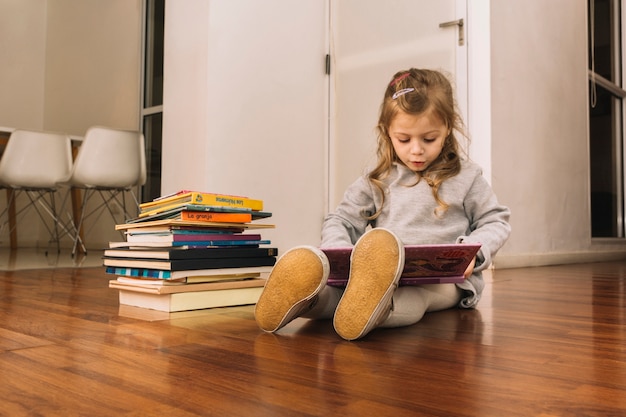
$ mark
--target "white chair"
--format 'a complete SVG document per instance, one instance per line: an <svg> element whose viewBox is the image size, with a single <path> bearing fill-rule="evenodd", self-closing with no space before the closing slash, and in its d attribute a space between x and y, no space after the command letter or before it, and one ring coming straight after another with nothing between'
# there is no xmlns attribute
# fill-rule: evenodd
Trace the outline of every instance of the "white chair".
<svg viewBox="0 0 626 417"><path fill-rule="evenodd" d="M66 134L18 129L11 133L6 147L0 160L0 187L10 190L7 206L2 213L1 218L15 208L15 217L2 222L2 228L9 225L10 232L14 232L15 225L19 224L30 210L34 209L49 232L50 240L57 243L57 251L60 252L60 238L65 234L70 234L74 239L73 223L70 218L64 223L60 217L56 207L56 200L55 195L59 188L59 184L67 181L71 175L72 165L71 140ZM28 196L28 203L16 209L19 195ZM62 213L67 199L66 195L61 206Z"/></svg>
<svg viewBox="0 0 626 417"><path fill-rule="evenodd" d="M78 151L69 183L72 187L83 189L83 194L72 254L74 255L79 244L85 254L86 250L83 238L93 226L81 236L86 219L94 215L98 218L107 210L114 222L119 223L115 213L114 206L121 207L124 218L122 223L136 216L139 202L132 188L143 185L146 181L146 165L144 135L139 132L96 126L88 129ZM126 206L125 193L130 191L135 205L132 211ZM96 195L100 195L99 204L95 207L90 206L89 201Z"/></svg>

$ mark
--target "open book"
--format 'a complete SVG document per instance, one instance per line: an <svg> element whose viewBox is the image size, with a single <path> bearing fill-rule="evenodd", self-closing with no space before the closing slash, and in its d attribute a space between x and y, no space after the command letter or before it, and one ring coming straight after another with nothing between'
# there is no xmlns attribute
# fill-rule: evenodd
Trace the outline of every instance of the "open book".
<svg viewBox="0 0 626 417"><path fill-rule="evenodd" d="M400 279L400 285L414 285L436 283L456 283L463 282L464 278L463 274L481 246L480 244L435 244L433 245L405 245L405 266ZM330 263L330 272L327 284L334 286L345 286L348 280L352 247L344 247L340 248L321 248L328 258Z"/></svg>

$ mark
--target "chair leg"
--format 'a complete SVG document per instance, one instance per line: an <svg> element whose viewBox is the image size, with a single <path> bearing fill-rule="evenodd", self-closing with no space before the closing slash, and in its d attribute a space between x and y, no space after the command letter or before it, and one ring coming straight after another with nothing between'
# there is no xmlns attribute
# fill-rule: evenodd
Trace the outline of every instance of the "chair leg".
<svg viewBox="0 0 626 417"><path fill-rule="evenodd" d="M57 248L57 253L60 253L60 241L61 235L59 231L60 220L57 214L55 194L56 190L41 190L34 192L27 192L28 197L32 205L49 233L50 238L48 243L56 242ZM51 227L46 223L46 218L40 209L39 206L49 215L53 223ZM69 231L63 226L66 233ZM46 249L46 255L48 252Z"/></svg>
<svg viewBox="0 0 626 417"><path fill-rule="evenodd" d="M42 190L35 190L13 189L7 202L7 206L0 214L0 219L3 219L0 223L0 233L4 233L8 225L10 235L16 233L16 226L17 222L23 220L30 208L33 208L41 220L49 235L49 239L48 244L56 241L57 253L60 253L60 241L63 236L67 235L71 237L75 246L79 243L83 249L84 247L81 237L76 243L75 224L71 215L66 223L64 222L59 213L64 211L68 199L67 195L62 201L60 208L57 207L56 200L56 189ZM28 203L17 210L9 219L4 220L4 215L8 213L11 207L15 208L15 202L20 194L25 194L28 199ZM50 219L54 224L49 225Z"/></svg>
<svg viewBox="0 0 626 417"><path fill-rule="evenodd" d="M108 189L104 190L98 189L83 189L83 195L82 202L80 206L80 214L78 224L76 227L74 243L71 256L75 255L79 242L85 253L87 253L80 235L79 231L84 229L85 220L93 215L100 216L102 212L107 211L115 223L118 223L119 212L117 215L113 209L114 204L122 209L123 218L123 222L130 220L133 216L129 211L126 202L125 192L130 191L138 208L139 204L132 190L118 189ZM94 208L87 210L87 202L92 198L95 193L100 196L101 202ZM85 237L93 225L87 230L82 231ZM124 231L120 231L121 238L125 239Z"/></svg>
<svg viewBox="0 0 626 417"><path fill-rule="evenodd" d="M17 248L16 218L15 203L15 197L18 192L10 188L6 189L7 200L7 204L4 210L0 214L0 219L4 219L6 215L6 220L2 220L0 227L0 234L4 234L6 228L8 227L8 232L10 239L10 247L12 251Z"/></svg>
<svg viewBox="0 0 626 417"><path fill-rule="evenodd" d="M8 222L10 229L10 234L9 232L10 240L10 246L11 250L17 249L17 239L16 218L15 195L15 191L12 189L7 189L7 208Z"/></svg>
<svg viewBox="0 0 626 417"><path fill-rule="evenodd" d="M60 253L60 243L59 224L59 220L56 209L55 192L53 191L49 191L48 194L50 201L49 200L50 206L51 214L53 221L53 227L54 231L52 240L56 241L57 247L57 253ZM46 253L47 256L47 250Z"/></svg>
<svg viewBox="0 0 626 417"><path fill-rule="evenodd" d="M71 255L73 257L75 256L78 244L80 243L81 249L86 256L87 250L81 237L80 232L82 229L85 216L86 204L89 198L90 193L90 189L83 189L83 195L82 202L80 206L80 213L78 225L75 228L74 240Z"/></svg>

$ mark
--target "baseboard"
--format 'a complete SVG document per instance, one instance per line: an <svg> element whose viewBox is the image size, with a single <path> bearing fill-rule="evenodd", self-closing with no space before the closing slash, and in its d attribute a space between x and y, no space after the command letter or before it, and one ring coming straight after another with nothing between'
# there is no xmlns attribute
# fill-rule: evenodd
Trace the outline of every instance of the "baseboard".
<svg viewBox="0 0 626 417"><path fill-rule="evenodd" d="M493 267L497 269L503 269L527 267L555 265L582 263L602 262L619 261L626 260L626 251L622 250L615 250L611 251L577 252L546 253L540 254L500 254L496 256L493 263Z"/></svg>

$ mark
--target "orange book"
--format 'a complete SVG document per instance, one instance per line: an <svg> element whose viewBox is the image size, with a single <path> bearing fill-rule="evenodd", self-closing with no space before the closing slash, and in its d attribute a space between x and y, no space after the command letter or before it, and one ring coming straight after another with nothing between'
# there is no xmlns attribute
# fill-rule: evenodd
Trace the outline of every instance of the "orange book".
<svg viewBox="0 0 626 417"><path fill-rule="evenodd" d="M180 220L187 221L197 221L218 222L241 223L246 223L252 221L252 213L246 213L208 212L183 210L180 214Z"/></svg>

